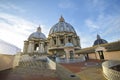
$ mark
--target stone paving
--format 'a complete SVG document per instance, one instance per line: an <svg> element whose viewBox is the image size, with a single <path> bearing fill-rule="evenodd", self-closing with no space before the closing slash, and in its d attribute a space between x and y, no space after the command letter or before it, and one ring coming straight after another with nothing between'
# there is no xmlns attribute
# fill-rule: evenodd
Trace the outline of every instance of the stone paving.
<svg viewBox="0 0 120 80"><path fill-rule="evenodd" d="M106 79L105 78L102 72L102 68L101 65L102 61L96 60L89 60L85 62L73 63L63 64L62 62L61 66L62 65L68 69L75 73L79 76L80 76L80 79L83 80L108 80Z"/></svg>
<svg viewBox="0 0 120 80"><path fill-rule="evenodd" d="M0 74L0 80L59 80L59 78L55 77L48 76L40 75L36 75L24 74L25 75L21 74L17 74L11 73L11 70L4 70L6 71L1 71Z"/></svg>
<svg viewBox="0 0 120 80"><path fill-rule="evenodd" d="M55 71L53 70L44 69L44 67L40 68L41 64L41 63L36 62L37 67L34 66L35 64L27 63L27 66L26 64L22 64L19 66L13 69L6 70L2 71L0 71L0 80L60 80L58 76L57 76ZM99 60L89 60L89 61L74 63L61 63L62 66L63 64L63 66L79 76L80 78L80 80L106 80L102 72L101 63L103 62ZM30 66L32 67L29 67Z"/></svg>

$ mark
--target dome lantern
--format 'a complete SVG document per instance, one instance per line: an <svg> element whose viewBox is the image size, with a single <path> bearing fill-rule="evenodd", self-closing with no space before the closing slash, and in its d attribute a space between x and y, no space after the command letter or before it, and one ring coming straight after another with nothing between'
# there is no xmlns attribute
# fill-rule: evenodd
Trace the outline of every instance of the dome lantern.
<svg viewBox="0 0 120 80"><path fill-rule="evenodd" d="M40 24L38 28L37 27L37 32L41 32L41 29Z"/></svg>
<svg viewBox="0 0 120 80"><path fill-rule="evenodd" d="M101 39L100 35L97 34L97 39Z"/></svg>
<svg viewBox="0 0 120 80"><path fill-rule="evenodd" d="M59 18L59 22L65 22L64 18L62 16Z"/></svg>

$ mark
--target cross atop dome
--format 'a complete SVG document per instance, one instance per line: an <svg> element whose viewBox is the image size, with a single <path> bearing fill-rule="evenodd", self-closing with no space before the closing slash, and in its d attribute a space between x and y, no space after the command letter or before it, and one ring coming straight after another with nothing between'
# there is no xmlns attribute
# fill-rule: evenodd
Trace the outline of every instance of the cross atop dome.
<svg viewBox="0 0 120 80"><path fill-rule="evenodd" d="M38 28L37 27L37 32L41 32L41 29L40 24Z"/></svg>
<svg viewBox="0 0 120 80"><path fill-rule="evenodd" d="M62 16L59 18L59 22L64 22L65 21L63 17Z"/></svg>

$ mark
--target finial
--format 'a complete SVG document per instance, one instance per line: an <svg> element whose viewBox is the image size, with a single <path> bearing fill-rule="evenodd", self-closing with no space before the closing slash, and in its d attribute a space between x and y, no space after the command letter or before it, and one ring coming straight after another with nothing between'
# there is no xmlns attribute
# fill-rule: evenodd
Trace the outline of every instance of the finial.
<svg viewBox="0 0 120 80"><path fill-rule="evenodd" d="M59 17L59 22L64 22L65 21L63 17L62 18L62 14L60 18Z"/></svg>
<svg viewBox="0 0 120 80"><path fill-rule="evenodd" d="M98 33L97 35L97 39L101 39L100 35Z"/></svg>
<svg viewBox="0 0 120 80"><path fill-rule="evenodd" d="M40 24L38 28L37 27L37 32L41 32L41 29Z"/></svg>

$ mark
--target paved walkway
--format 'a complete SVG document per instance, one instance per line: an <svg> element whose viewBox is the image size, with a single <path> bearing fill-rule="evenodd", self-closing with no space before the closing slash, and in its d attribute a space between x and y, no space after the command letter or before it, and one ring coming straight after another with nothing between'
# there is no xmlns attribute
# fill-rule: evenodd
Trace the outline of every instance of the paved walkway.
<svg viewBox="0 0 120 80"><path fill-rule="evenodd" d="M90 60L85 62L74 63L62 64L62 65L70 70L78 75L79 75L81 80L108 80L104 78L106 77L103 76L101 64L103 62L99 60Z"/></svg>
<svg viewBox="0 0 120 80"><path fill-rule="evenodd" d="M41 75L33 75L35 74L30 75L29 73L27 74L15 74L10 71L12 70L4 70L6 71L1 71L0 74L0 80L60 80L56 77L53 77Z"/></svg>
<svg viewBox="0 0 120 80"><path fill-rule="evenodd" d="M31 64L32 63L27 63L27 65L22 64L18 67L14 68L16 69L12 69L1 71L0 72L0 80L60 80L57 76L55 71L53 69L53 71L46 69L43 68L45 67L40 68L40 63L37 63L37 61L35 65L35 61L33 65L33 63ZM102 72L102 70L101 65L102 61L96 60L88 60L90 61L75 63L67 63L63 64L62 62L61 66L62 65L73 72L80 76L80 79L83 80L106 80L103 75Z"/></svg>

